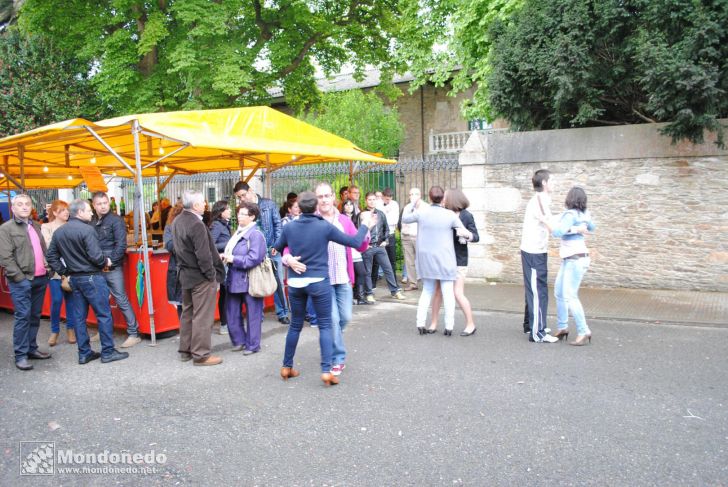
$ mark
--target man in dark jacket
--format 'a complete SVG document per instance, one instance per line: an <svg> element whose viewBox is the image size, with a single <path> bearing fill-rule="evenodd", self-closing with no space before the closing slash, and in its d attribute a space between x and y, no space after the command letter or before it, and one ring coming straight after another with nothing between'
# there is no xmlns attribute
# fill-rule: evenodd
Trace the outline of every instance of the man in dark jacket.
<svg viewBox="0 0 728 487"><path fill-rule="evenodd" d="M39 225L31 220L32 200L27 194L18 194L12 200L13 217L0 226L0 266L4 267L14 308L14 319L13 341L16 367L21 370L30 370L34 368L27 359L48 359L52 355L38 350L36 339L39 328L42 307L48 281L48 269L45 259L46 249Z"/></svg>
<svg viewBox="0 0 728 487"><path fill-rule="evenodd" d="M207 226L201 221L205 208L204 195L199 191L185 190L182 200L184 209L173 221L171 230L175 255L177 262L179 280L182 290L182 313L180 319L180 343L179 348L180 360L187 361L194 358L194 365L216 365L222 362L222 358L210 354L211 350L211 336L214 318L214 312L217 304L216 295L219 285L224 279L224 267Z"/></svg>
<svg viewBox="0 0 728 487"><path fill-rule="evenodd" d="M258 205L260 212L258 223L260 229L264 235L266 240L266 245L269 250L269 255L275 267L278 286L274 296L274 302L277 316L280 323L289 324L290 320L288 316L289 312L289 306L283 285L284 279L281 257L272 247L281 235L282 226L278 208L274 202L268 198L264 198L254 192L247 183L240 181L234 186L234 193L239 200L245 199L245 200Z"/></svg>
<svg viewBox="0 0 728 487"><path fill-rule="evenodd" d="M126 321L128 338L121 344L121 348L128 348L141 342L138 331L138 323L134 312L129 301L126 291L123 270L123 263L126 256L127 242L126 226L123 219L110 210L110 204L107 195L103 192L95 192L92 196L93 207L97 216L91 222L98 235L99 242L103 255L111 260L111 266L102 274L106 281L107 285Z"/></svg>
<svg viewBox="0 0 728 487"><path fill-rule="evenodd" d="M77 339L79 354L79 364L86 364L100 357L103 363L126 359L130 354L118 351L114 348L113 331L113 323L109 301L109 289L102 273L103 268L112 266L111 258L105 256L100 246L97 233L90 224L94 213L87 200L76 199L69 206L69 221L55 231L47 255L48 262L53 270L59 274L68 276L73 289L72 310L75 314ZM101 353L92 351L86 325L89 304L93 310L96 317L102 349Z"/></svg>
<svg viewBox="0 0 728 487"><path fill-rule="evenodd" d="M365 288L366 300L369 304L375 302L372 283L377 276L372 275L373 262L376 261L382 269L392 297L398 300L405 300L404 296L401 290L397 284L395 275L387 255L385 248L388 243L389 229L386 216L382 211L376 208L376 196L374 192L369 192L366 196L367 210L376 214L378 218L377 223L370 231L371 238L369 248L361 255L366 269Z"/></svg>

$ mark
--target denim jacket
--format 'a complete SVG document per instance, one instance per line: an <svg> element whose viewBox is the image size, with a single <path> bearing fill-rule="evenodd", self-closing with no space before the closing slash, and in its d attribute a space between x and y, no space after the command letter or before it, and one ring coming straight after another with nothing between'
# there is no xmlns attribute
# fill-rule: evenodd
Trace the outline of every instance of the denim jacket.
<svg viewBox="0 0 728 487"><path fill-rule="evenodd" d="M266 246L269 248L273 246L281 235L281 228L282 228L279 209L271 199L265 198L258 195L258 204L260 212L259 226L265 238Z"/></svg>

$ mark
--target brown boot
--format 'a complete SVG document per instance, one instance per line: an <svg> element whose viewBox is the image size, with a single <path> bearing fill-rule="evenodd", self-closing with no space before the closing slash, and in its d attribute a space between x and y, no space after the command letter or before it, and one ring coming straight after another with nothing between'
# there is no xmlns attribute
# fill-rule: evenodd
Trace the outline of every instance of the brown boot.
<svg viewBox="0 0 728 487"><path fill-rule="evenodd" d="M211 355L203 359L195 360L192 363L196 366L211 366L220 364L224 360L220 357Z"/></svg>
<svg viewBox="0 0 728 487"><path fill-rule="evenodd" d="M75 329L68 328L67 331L67 335L68 343L73 344L77 342L75 331Z"/></svg>
<svg viewBox="0 0 728 487"><path fill-rule="evenodd" d="M52 332L49 337L48 341L48 345L52 347L56 345L58 341L59 335L59 333Z"/></svg>

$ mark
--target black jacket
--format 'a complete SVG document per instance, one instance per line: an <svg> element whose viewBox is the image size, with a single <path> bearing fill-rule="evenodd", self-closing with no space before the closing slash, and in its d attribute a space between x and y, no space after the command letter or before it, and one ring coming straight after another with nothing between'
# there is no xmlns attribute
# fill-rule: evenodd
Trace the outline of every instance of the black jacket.
<svg viewBox="0 0 728 487"><path fill-rule="evenodd" d="M223 283L225 272L224 266L207 227L196 214L188 210L184 210L173 221L171 230L172 234L173 247L179 271L179 279L182 289L191 289L206 281Z"/></svg>
<svg viewBox="0 0 728 487"><path fill-rule="evenodd" d="M461 244L455 230L453 230L454 245L457 267L463 267L468 265L468 251L467 244ZM474 243L479 241L479 234L472 214L466 210L460 210L459 217L466 229L470 231L473 235L473 237L470 243Z"/></svg>
<svg viewBox="0 0 728 487"><path fill-rule="evenodd" d="M227 244L231 237L230 223L220 218L211 223L210 231L217 250L221 253L224 251Z"/></svg>
<svg viewBox="0 0 728 487"><path fill-rule="evenodd" d="M374 227L370 229L370 235L371 239L369 243L369 248L377 247L383 242L387 240L389 236L389 227L387 221L386 216L382 211L377 209L371 210L366 209L361 211L370 211L377 214L378 221ZM358 229L360 222L361 212L355 216L355 220L354 222Z"/></svg>
<svg viewBox="0 0 728 487"><path fill-rule="evenodd" d="M106 263L106 258L100 246L97 233L91 225L73 216L68 222L60 227L55 231L46 257L49 264L54 271L61 275L85 274L100 273Z"/></svg>
<svg viewBox="0 0 728 487"><path fill-rule="evenodd" d="M100 246L105 257L109 257L112 262L112 269L121 266L126 255L127 243L127 235L126 226L123 219L117 215L110 212L100 219L96 216L92 221L92 225L97 232Z"/></svg>

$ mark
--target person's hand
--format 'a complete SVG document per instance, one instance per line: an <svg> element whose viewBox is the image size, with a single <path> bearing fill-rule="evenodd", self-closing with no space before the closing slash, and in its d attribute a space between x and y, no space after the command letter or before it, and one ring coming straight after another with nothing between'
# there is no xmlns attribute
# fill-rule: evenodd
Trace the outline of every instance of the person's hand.
<svg viewBox="0 0 728 487"><path fill-rule="evenodd" d="M470 240L472 239L472 233L465 228L463 227L458 227L460 228L456 228L456 234L458 237L462 237L469 241Z"/></svg>
<svg viewBox="0 0 728 487"><path fill-rule="evenodd" d="M306 271L306 265L300 261L301 256L289 256L288 261L288 265L292 270L298 274L301 274Z"/></svg>
<svg viewBox="0 0 728 487"><path fill-rule="evenodd" d="M378 246L382 247L386 247L387 246L387 242L386 240L384 241Z"/></svg>
<svg viewBox="0 0 728 487"><path fill-rule="evenodd" d="M276 256L278 253L276 249L275 248L271 248L271 252L270 250L271 256Z"/></svg>
<svg viewBox="0 0 728 487"><path fill-rule="evenodd" d="M226 264L232 264L234 260L234 256L231 254L222 254L221 257Z"/></svg>

